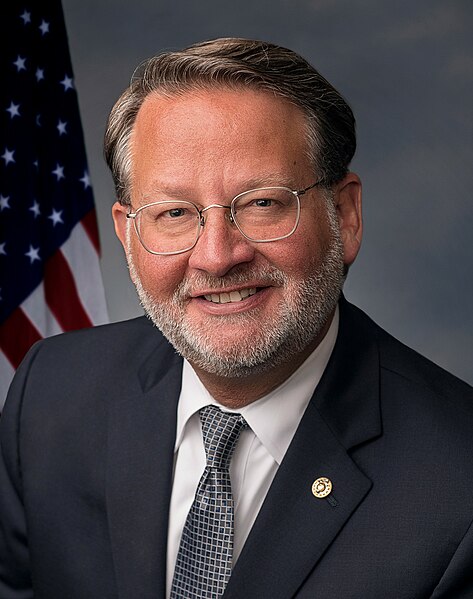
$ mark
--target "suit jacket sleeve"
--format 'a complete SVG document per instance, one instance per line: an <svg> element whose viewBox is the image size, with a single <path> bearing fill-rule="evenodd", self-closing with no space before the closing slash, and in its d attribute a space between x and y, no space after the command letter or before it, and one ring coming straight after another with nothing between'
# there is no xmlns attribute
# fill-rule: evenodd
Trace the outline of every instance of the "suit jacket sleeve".
<svg viewBox="0 0 473 599"><path fill-rule="evenodd" d="M21 427L21 412L23 392L27 383L27 375L31 365L37 355L38 345L30 350L28 356L18 370L9 392L5 408L0 419L0 576L0 598L5 599L26 599L33 596L30 568L29 552L27 540L27 527L22 492L20 431Z"/></svg>

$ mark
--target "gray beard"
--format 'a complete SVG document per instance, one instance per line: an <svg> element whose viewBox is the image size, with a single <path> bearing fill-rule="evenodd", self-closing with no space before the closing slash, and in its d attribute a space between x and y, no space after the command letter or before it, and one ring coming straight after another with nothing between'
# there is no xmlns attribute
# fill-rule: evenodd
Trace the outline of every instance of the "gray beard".
<svg viewBox="0 0 473 599"><path fill-rule="evenodd" d="M127 230L127 260L131 278L134 283L144 311L180 355L187 359L193 366L211 374L232 378L258 374L293 360L294 356L302 352L321 334L339 299L344 280L343 248L338 227L338 220L334 209L330 203L328 214L331 235L329 247L324 251L323 259L316 271L311 276L299 281L292 279L275 267L235 267L228 276L220 278L202 274L180 283L170 300L158 303L143 286L132 257L129 226ZM229 342L223 347L216 348L212 340L216 335L220 317L209 316L209 328L204 330L190 322L185 313L185 301L191 288L218 288L244 284L249 280L259 280L282 287L286 292L276 311L269 321L262 323L258 309L225 317L220 326L223 332L226 324L239 324L243 330L255 321L260 323L258 334L238 343Z"/></svg>

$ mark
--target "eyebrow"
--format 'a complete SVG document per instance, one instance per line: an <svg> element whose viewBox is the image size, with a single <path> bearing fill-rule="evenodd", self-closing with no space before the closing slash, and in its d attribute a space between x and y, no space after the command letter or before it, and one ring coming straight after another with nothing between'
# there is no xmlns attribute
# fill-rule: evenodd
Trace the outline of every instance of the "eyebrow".
<svg viewBox="0 0 473 599"><path fill-rule="evenodd" d="M283 186L292 189L296 189L294 182L294 178L284 174L277 173L275 174L269 174L248 179L238 185L238 190L233 195L252 189L270 186ZM146 193L141 196L144 199L161 195L173 198L189 199L195 197L195 192L189 187L176 184L168 184L156 181Z"/></svg>
<svg viewBox="0 0 473 599"><path fill-rule="evenodd" d="M276 174L271 174L253 178L249 180L245 181L245 188L248 189L260 187L271 186L284 186L292 188L294 187L295 183L294 177L289 176L286 174L278 173L274 173Z"/></svg>

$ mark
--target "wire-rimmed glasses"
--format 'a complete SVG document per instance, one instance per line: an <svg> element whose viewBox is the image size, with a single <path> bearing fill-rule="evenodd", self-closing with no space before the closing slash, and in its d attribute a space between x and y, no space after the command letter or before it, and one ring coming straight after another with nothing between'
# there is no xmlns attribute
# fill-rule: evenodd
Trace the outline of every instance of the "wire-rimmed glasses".
<svg viewBox="0 0 473 599"><path fill-rule="evenodd" d="M143 247L153 255L170 255L183 253L190 250L196 245L205 222L205 212L212 208L221 208L230 210L229 219L247 240L258 243L272 242L287 238L295 232L300 218L300 196L322 183L322 179L301 190L295 190L281 186L272 186L253 189L240 193L233 198L230 205L212 204L202 209L188 200L166 200L149 203L142 206L134 212L127 213L126 217L133 220L136 233Z"/></svg>

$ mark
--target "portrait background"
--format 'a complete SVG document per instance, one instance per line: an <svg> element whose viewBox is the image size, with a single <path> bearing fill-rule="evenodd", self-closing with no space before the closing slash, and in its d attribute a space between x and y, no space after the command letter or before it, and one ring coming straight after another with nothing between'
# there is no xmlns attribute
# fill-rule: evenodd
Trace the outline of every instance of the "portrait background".
<svg viewBox="0 0 473 599"><path fill-rule="evenodd" d="M121 247L114 235L110 209L115 197L111 178L102 157L102 140L106 118L113 103L127 85L134 67L146 58L165 49L178 49L195 42L222 36L237 36L263 39L292 48L309 60L346 98L357 116L358 148L352 167L361 177L364 185L364 239L362 249L345 285L346 297L362 308L399 339L473 384L473 93L473 6L469 0L425 0L392 2L388 0L241 0L234 2L211 0L166 2L146 0L62 0L64 10L97 210L102 246L102 268L110 320L126 319L142 313L129 279Z"/></svg>

